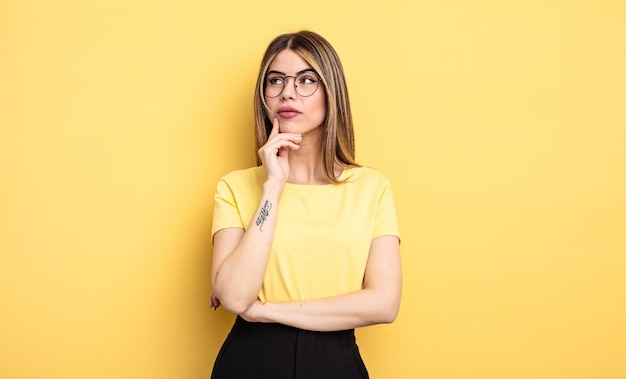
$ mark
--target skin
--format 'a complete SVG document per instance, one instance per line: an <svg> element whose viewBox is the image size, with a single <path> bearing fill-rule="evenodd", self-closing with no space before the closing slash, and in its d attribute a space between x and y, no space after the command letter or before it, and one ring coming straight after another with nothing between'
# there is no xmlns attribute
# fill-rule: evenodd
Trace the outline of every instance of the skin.
<svg viewBox="0 0 626 379"><path fill-rule="evenodd" d="M259 152L263 164L273 164L274 159L272 149L277 148L282 149L277 159L285 176L279 179L287 179L290 183L307 184L325 184L326 180L323 174L323 167L321 163L321 144L322 132L321 127L326 115L326 95L322 85L311 97L300 97L294 89L294 78L289 78L280 96L273 98L265 98L269 114L276 115L274 126L277 130L277 135L270 135L268 142ZM311 66L292 50L285 50L278 54L269 66L268 71L276 71L291 75L306 69L311 69ZM286 107L296 109L299 114L292 118L285 118L280 111ZM273 174L272 167L268 167L268 178ZM281 144L285 140L290 140L294 145ZM307 136L298 140L297 135Z"/></svg>
<svg viewBox="0 0 626 379"><path fill-rule="evenodd" d="M393 322L398 312L402 287L399 241L396 236L383 236L372 240L361 290L333 297L312 300L280 303L261 303L257 298L263 280L275 228L280 198L286 183L311 184L327 184L321 160L321 148L322 128L326 113L326 95L322 85L311 97L302 97L296 94L291 77L280 96L266 99L269 114L274 114L273 128L267 142L258 152L267 177L263 187L263 194L255 215L248 228L226 228L215 233L212 272L213 293L210 302L215 308L219 305L251 322L276 322L307 330L326 331L344 330L368 325ZM271 63L269 69L291 75L312 67L292 50L282 50ZM286 107L297 112L281 112Z"/></svg>

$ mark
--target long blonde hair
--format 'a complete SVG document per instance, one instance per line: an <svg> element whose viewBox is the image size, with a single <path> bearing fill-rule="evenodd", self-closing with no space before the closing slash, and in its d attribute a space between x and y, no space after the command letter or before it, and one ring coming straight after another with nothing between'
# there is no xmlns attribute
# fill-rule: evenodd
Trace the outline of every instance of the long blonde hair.
<svg viewBox="0 0 626 379"><path fill-rule="evenodd" d="M321 149L325 176L330 183L338 183L339 179L335 175L334 168L336 164L344 168L360 166L355 162L355 148L353 124L346 82L341 62L336 52L330 43L317 33L305 30L294 33L280 35L273 40L266 50L262 60L255 90L254 103L256 146L257 150L265 144L272 128L272 121L268 115L264 95L265 78L269 66L278 53L287 49L292 50L303 58L321 77L323 88L326 92L326 117L324 122L322 144ZM257 164L261 163L257 156Z"/></svg>

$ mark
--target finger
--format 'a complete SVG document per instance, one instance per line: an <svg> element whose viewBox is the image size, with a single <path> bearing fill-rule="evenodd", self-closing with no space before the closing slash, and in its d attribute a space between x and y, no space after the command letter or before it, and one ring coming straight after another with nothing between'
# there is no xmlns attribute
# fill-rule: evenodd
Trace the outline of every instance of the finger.
<svg viewBox="0 0 626 379"><path fill-rule="evenodd" d="M295 143L288 141L286 143L281 145L278 149L278 153L285 152L285 153L289 150L297 150L301 148L301 146Z"/></svg>
<svg viewBox="0 0 626 379"><path fill-rule="evenodd" d="M277 156L283 158L288 158L288 151L289 149L285 147L282 147L278 149Z"/></svg>
<svg viewBox="0 0 626 379"><path fill-rule="evenodd" d="M270 138L278 134L279 134L280 131L278 130L280 129L278 117L275 116L273 119L273 123L272 121L273 126L270 134L269 137Z"/></svg>
<svg viewBox="0 0 626 379"><path fill-rule="evenodd" d="M220 305L220 302L218 298L212 293L210 297L210 306L216 310Z"/></svg>
<svg viewBox="0 0 626 379"><path fill-rule="evenodd" d="M280 133L279 138L278 136L277 140L291 141L297 143L303 142L302 141L304 137L303 134L295 133Z"/></svg>
<svg viewBox="0 0 626 379"><path fill-rule="evenodd" d="M304 138L302 134L290 133L284 133L274 134L274 128L270 135L266 144L266 147L271 147L276 148L280 147L276 144L283 144L289 142L300 144Z"/></svg>
<svg viewBox="0 0 626 379"><path fill-rule="evenodd" d="M276 154L286 150L297 150L301 148L300 144L287 140L280 140L266 146L265 151L267 152L264 154Z"/></svg>

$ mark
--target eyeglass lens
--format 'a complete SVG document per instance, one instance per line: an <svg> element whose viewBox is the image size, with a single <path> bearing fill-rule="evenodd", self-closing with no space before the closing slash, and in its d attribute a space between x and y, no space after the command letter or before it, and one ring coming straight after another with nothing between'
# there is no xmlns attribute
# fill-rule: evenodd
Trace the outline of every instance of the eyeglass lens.
<svg viewBox="0 0 626 379"><path fill-rule="evenodd" d="M270 97L270 98L279 96L283 91L287 83L289 78L294 78L294 87L298 95L305 97L313 95L318 88L320 80L319 76L314 71L305 71L296 76L286 76L276 73L269 73L266 78L265 89L265 96Z"/></svg>

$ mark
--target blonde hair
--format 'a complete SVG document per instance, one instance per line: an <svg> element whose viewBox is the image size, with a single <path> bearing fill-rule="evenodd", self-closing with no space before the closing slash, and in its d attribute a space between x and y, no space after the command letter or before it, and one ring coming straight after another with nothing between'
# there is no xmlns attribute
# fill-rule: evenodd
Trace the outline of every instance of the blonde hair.
<svg viewBox="0 0 626 379"><path fill-rule="evenodd" d="M257 150L265 144L272 128L272 121L268 115L264 95L265 77L269 66L278 53L288 49L293 51L302 57L320 76L323 84L322 88L326 93L326 116L323 127L323 134L321 150L324 169L327 180L331 183L338 183L339 179L335 175L334 168L336 164L344 168L360 166L355 162L355 148L353 124L346 82L341 62L336 52L330 43L317 33L305 30L294 33L280 35L271 42L266 50L261 63L254 96L254 103L256 146ZM257 156L257 164L261 163Z"/></svg>

